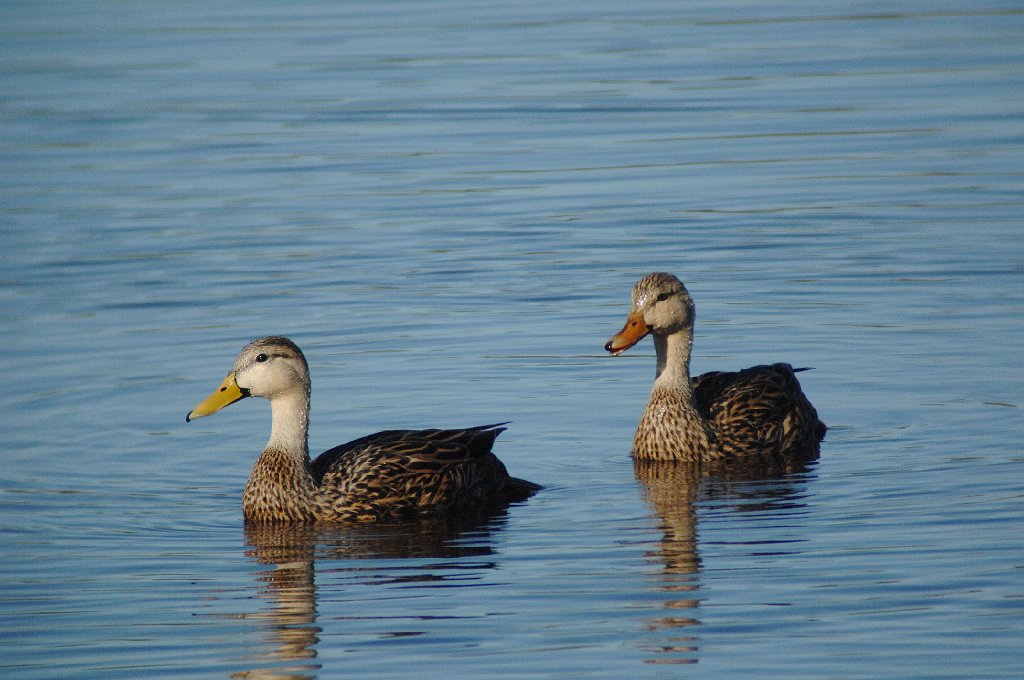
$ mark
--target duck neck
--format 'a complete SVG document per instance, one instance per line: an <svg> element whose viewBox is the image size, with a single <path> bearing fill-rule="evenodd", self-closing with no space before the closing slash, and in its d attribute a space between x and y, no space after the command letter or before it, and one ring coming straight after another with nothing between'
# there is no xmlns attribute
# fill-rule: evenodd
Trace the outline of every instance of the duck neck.
<svg viewBox="0 0 1024 680"><path fill-rule="evenodd" d="M634 439L633 456L640 459L651 459L695 461L709 458L714 450L715 433L713 424L706 419L696 404L690 379L689 368L692 332L687 329L668 336L654 336L657 358L657 373L650 399L642 417Z"/></svg>
<svg viewBox="0 0 1024 680"><path fill-rule="evenodd" d="M272 430L267 446L253 468L243 495L243 513L248 520L307 520L315 518L315 510L318 488L312 473L307 441L308 433L309 393L299 390L294 393L278 395L271 401L272 417Z"/></svg>
<svg viewBox="0 0 1024 680"><path fill-rule="evenodd" d="M657 356L656 377L654 384L654 390L666 390L680 395L691 396L691 388L689 367L692 343L692 331L688 329L669 335L655 335L653 338Z"/></svg>
<svg viewBox="0 0 1024 680"><path fill-rule="evenodd" d="M272 419L271 435L267 445L267 450L275 450L294 458L295 463L309 463L308 451L309 393L301 390L296 390L276 397L271 401Z"/></svg>

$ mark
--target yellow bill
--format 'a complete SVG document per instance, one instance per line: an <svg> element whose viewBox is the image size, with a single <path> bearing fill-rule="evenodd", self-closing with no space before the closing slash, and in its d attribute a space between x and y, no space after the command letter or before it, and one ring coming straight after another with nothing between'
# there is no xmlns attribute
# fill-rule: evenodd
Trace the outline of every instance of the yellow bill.
<svg viewBox="0 0 1024 680"><path fill-rule="evenodd" d="M186 422L212 414L237 401L248 396L248 391L241 388L237 385L235 372L231 371L227 376L219 388L194 408L186 417Z"/></svg>

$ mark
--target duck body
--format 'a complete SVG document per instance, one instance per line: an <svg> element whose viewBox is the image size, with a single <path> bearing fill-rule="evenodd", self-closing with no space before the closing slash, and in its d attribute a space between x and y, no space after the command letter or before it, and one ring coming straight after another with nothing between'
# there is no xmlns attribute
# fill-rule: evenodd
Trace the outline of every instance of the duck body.
<svg viewBox="0 0 1024 680"><path fill-rule="evenodd" d="M310 388L307 363L299 347L285 337L271 336L257 340L244 347L222 386L188 414L187 421L207 415L248 396L263 396L271 401L272 423L270 441L254 465L242 496L243 514L248 521L333 522L364 521L487 512L528 497L541 487L509 476L504 464L490 451L497 436L505 429L499 424L458 429L390 430L369 435L333 448L310 460L307 443Z"/></svg>
<svg viewBox="0 0 1024 680"><path fill-rule="evenodd" d="M802 371L784 363L757 366L733 372L710 372L691 379L689 371L695 309L685 286L672 274L657 272L641 278L634 287L632 308L623 329L604 346L616 356L649 335L653 335L657 356L657 370L654 386L635 433L632 452L633 458L655 460L712 461L789 454L816 455L827 428L803 392L795 373Z"/></svg>
<svg viewBox="0 0 1024 680"><path fill-rule="evenodd" d="M785 363L749 367L739 371L706 373L691 379L692 399L688 400L676 391L655 388L643 412L634 437L632 455L637 458L660 460L710 461L760 455L780 455L792 452L816 451L825 431L825 426L817 420L816 411L804 395L795 373L801 371Z"/></svg>

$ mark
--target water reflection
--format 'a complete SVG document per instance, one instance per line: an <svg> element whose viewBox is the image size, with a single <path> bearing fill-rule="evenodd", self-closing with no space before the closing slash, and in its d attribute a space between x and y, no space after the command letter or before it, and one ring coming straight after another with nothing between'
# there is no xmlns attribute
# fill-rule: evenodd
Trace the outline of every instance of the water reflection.
<svg viewBox="0 0 1024 680"><path fill-rule="evenodd" d="M322 629L318 623L315 574L317 563L329 562L332 571L352 572L356 584L381 585L380 568L366 568L354 560L424 558L456 558L493 555L490 538L504 523L506 513L502 512L488 517L434 519L403 523L377 523L362 525L246 524L245 531L247 548L246 555L269 567L258 575L258 596L270 604L265 611L245 617L265 621L268 634L264 651L250 658L247 662L260 667L235 673L231 677L250 678L313 679L322 667L316 660L316 647ZM386 583L419 582L444 579L430 571L439 565L414 564L399 576L389 575ZM489 568L494 565L486 561L473 561L473 569ZM408 631L394 631L394 635L406 635Z"/></svg>
<svg viewBox="0 0 1024 680"><path fill-rule="evenodd" d="M647 624L650 631L665 631L664 638L650 649L657 654L646 661L653 664L696 664L699 639L691 629L701 624L696 612L701 601L698 594L701 560L697 544L698 526L696 506L698 501L730 499L733 510L770 509L789 509L802 506L800 499L808 476L803 474L816 459L812 457L781 457L775 459L714 464L668 461L634 460L634 472L643 489L644 496L658 518L662 537L656 549L646 554L663 564L658 587L667 595L662 607L667 611ZM773 484L758 483L766 480L778 480Z"/></svg>

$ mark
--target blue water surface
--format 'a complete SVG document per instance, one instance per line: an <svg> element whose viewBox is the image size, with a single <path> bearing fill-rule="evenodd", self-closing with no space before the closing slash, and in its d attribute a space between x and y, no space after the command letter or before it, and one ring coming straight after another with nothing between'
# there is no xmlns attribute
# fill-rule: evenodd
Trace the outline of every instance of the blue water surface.
<svg viewBox="0 0 1024 680"><path fill-rule="evenodd" d="M1024 328L1024 11L1011 2L732 2L406 3L74 2L7 3L0 11L0 362L5 440L0 471L0 674L20 678L295 677L750 678L1015 678L1024 664L1024 434L1021 345ZM546 485L541 493L480 525L251 528L241 522L240 491L269 430L268 405L253 399L189 425L183 415L218 384L245 341L285 333L304 348L313 376L311 449L317 451L379 429L511 422L495 449L513 474ZM650 342L612 360L601 346L623 323L633 281L661 268L685 280L698 305L694 370L732 369L776 360L814 368L800 379L830 430L817 463L712 477L634 469L627 453L655 368Z"/></svg>

